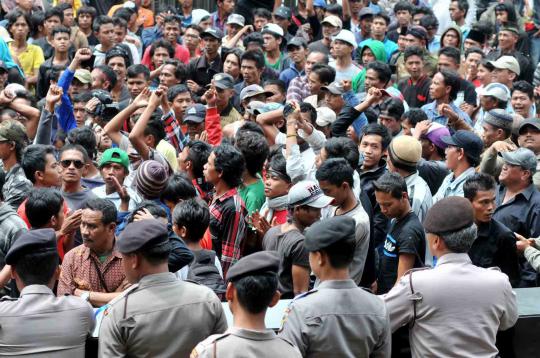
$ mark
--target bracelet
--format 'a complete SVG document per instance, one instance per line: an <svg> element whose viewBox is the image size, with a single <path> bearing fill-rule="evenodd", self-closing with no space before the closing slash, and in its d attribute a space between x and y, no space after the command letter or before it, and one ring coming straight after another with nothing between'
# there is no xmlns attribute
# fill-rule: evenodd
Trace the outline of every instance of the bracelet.
<svg viewBox="0 0 540 358"><path fill-rule="evenodd" d="M297 135L295 134L289 134L285 136L287 137L285 138L295 137L296 139Z"/></svg>

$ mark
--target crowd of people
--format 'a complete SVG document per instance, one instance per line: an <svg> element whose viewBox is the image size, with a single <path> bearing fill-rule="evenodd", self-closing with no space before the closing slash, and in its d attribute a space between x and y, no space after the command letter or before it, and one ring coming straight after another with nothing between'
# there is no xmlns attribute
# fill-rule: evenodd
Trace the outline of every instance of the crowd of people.
<svg viewBox="0 0 540 358"><path fill-rule="evenodd" d="M211 9L194 8L193 1L113 0L1 0L0 21L0 294L0 355L84 356L87 337L99 335L99 356L192 357L408 357L511 357L517 310L514 289L540 285L540 45L540 0L301 0L290 2L259 0L216 0ZM265 326L265 313L282 299L291 299L277 334ZM234 319L228 324L223 304L227 302Z"/></svg>

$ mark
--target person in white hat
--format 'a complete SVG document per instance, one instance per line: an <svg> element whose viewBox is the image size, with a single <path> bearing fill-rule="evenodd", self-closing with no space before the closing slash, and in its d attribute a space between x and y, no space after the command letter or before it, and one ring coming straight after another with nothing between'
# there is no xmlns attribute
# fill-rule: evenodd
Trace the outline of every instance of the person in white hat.
<svg viewBox="0 0 540 358"><path fill-rule="evenodd" d="M504 109L511 109L509 102L511 94L510 89L506 85L497 82L493 82L477 91L480 101L480 109L476 117L476 121L473 129L481 136L484 130L483 128L484 118L485 114L489 111L497 108Z"/></svg>
<svg viewBox="0 0 540 358"><path fill-rule="evenodd" d="M323 38L310 44L308 48L310 52L321 52L330 55L330 49L332 41L332 37L336 35L342 28L342 22L340 18L334 15L330 15L325 17L321 23L322 29L322 34Z"/></svg>
<svg viewBox="0 0 540 358"><path fill-rule="evenodd" d="M336 61L330 64L336 69L336 76L335 81L339 82L342 80L347 80L356 76L361 70L361 69L352 62L352 54L358 46L354 34L348 30L341 30L337 35L333 37L332 44L332 54Z"/></svg>
<svg viewBox="0 0 540 358"><path fill-rule="evenodd" d="M503 56L495 61L489 61L494 66L493 75L494 82L502 83L510 89L514 88L513 87L513 82L517 80L521 72L520 65L518 61L515 57L511 56Z"/></svg>
<svg viewBox="0 0 540 358"><path fill-rule="evenodd" d="M287 58L281 50L281 45L284 39L284 31L278 24L270 23L263 27L262 32L264 42L265 60L266 67L268 67L279 73L285 69L289 68L290 63L290 59Z"/></svg>

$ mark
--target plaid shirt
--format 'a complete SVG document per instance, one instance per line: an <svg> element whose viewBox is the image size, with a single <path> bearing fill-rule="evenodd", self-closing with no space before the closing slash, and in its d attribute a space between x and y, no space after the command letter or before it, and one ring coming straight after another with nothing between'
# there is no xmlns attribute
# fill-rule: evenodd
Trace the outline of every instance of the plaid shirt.
<svg viewBox="0 0 540 358"><path fill-rule="evenodd" d="M4 202L8 204L16 211L21 203L25 200L29 193L32 188L32 184L26 177L22 168L19 164L15 164L6 174L5 181L2 191Z"/></svg>
<svg viewBox="0 0 540 358"><path fill-rule="evenodd" d="M238 193L237 188L232 188L224 194L215 198L210 206L210 212L211 216L210 223L210 232L212 241L213 249L220 258L223 270L223 275L225 278L229 268L241 258L241 246L247 232L246 218L247 212L245 205Z"/></svg>
<svg viewBox="0 0 540 358"><path fill-rule="evenodd" d="M311 96L311 91L307 80L307 76L305 74L304 76L293 78L289 84L286 97L288 101L294 101L301 102L307 97Z"/></svg>
<svg viewBox="0 0 540 358"><path fill-rule="evenodd" d="M167 138L167 140L170 144L174 146L177 152L181 152L185 146L187 142L187 138L183 135L182 129L175 117L174 113L172 110L165 114L162 118L163 123Z"/></svg>

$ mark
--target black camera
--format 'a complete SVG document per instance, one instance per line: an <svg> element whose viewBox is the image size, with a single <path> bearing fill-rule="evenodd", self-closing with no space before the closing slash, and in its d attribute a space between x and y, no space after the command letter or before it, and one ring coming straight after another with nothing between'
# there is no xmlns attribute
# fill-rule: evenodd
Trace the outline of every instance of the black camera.
<svg viewBox="0 0 540 358"><path fill-rule="evenodd" d="M115 116L119 113L119 109L118 104L114 103L113 102L111 95L107 92L103 90L94 90L92 93L92 98L96 98L101 102L97 105L92 114L93 116L101 118L104 122L108 122Z"/></svg>

